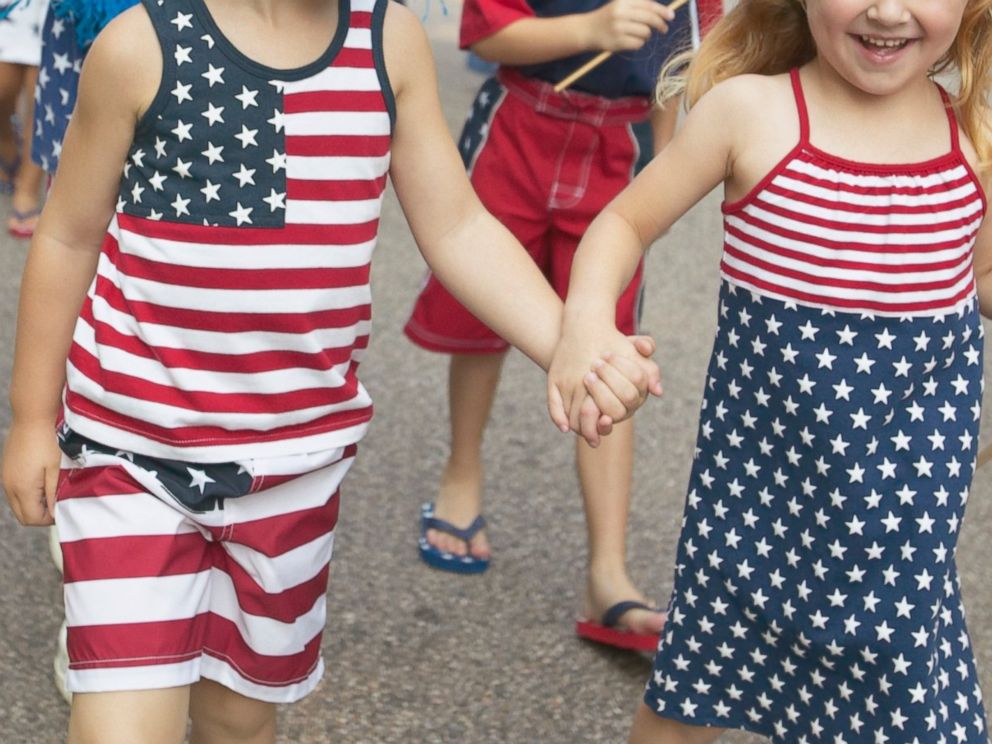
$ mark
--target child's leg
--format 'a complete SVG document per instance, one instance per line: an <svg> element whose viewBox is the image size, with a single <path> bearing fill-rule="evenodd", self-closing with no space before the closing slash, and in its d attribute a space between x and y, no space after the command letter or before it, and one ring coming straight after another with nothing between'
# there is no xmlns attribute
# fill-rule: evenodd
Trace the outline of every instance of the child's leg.
<svg viewBox="0 0 992 744"><path fill-rule="evenodd" d="M34 107L34 91L38 73L38 66L24 66L22 93L25 97L23 115L24 126L21 147L20 165L14 183L14 192L12 198L12 212L8 220L8 230L17 237L31 237L39 219L41 194L45 173L41 167L33 162L31 158L33 113Z"/></svg>
<svg viewBox="0 0 992 744"><path fill-rule="evenodd" d="M22 87L24 68L20 65L0 62L0 185L5 186L5 192L9 193L13 185L19 162L19 151L12 118L16 111L18 95Z"/></svg>
<svg viewBox="0 0 992 744"><path fill-rule="evenodd" d="M634 437L633 421L629 420L615 426L612 434L602 439L599 448L591 448L580 438L576 439L576 457L588 533L588 571L583 613L586 618L597 619L612 605L625 600L634 600L652 605L633 584L626 570L626 535L633 463ZM636 632L659 633L666 619L663 613L632 608L621 617L620 626Z"/></svg>
<svg viewBox="0 0 992 744"><path fill-rule="evenodd" d="M692 726L657 716L642 702L637 710L629 742L633 744L709 744L717 740L724 730L710 727Z"/></svg>
<svg viewBox="0 0 992 744"><path fill-rule="evenodd" d="M191 744L273 744L276 734L276 705L246 697L210 680L202 680L192 686L190 697L190 716L192 720Z"/></svg>
<svg viewBox="0 0 992 744"><path fill-rule="evenodd" d="M67 744L168 744L181 744L185 737L190 697L190 687L184 686L154 690L92 693L77 693L73 695Z"/></svg>
<svg viewBox="0 0 992 744"><path fill-rule="evenodd" d="M482 439L497 388L505 353L492 354L452 354L449 368L449 397L451 436L451 448L435 503L435 515L459 527L466 527L481 513L482 485L483 474L481 458ZM489 558L490 550L484 531L478 532L468 545L453 535L434 530L427 530L427 538L430 543L442 550L458 555L471 554L479 558Z"/></svg>

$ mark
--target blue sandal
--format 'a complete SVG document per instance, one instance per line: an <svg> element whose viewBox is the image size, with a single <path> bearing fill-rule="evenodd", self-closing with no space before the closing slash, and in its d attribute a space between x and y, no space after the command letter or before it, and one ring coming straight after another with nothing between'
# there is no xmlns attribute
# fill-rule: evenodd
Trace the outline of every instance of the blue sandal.
<svg viewBox="0 0 992 744"><path fill-rule="evenodd" d="M434 503L422 504L420 524L419 549L421 559L430 566L434 568L460 574L472 574L481 573L488 569L490 561L467 554L462 557L439 549L428 542L426 536L428 529L434 529L451 535L467 543L486 526L486 519L480 515L466 528L459 528L448 522L434 516Z"/></svg>

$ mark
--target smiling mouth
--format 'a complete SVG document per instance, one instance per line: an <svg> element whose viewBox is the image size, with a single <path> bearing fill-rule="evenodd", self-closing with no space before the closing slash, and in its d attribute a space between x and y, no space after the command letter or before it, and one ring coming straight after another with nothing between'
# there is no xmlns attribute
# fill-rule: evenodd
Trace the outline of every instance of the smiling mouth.
<svg viewBox="0 0 992 744"><path fill-rule="evenodd" d="M858 35L858 39L864 47L872 51L890 53L898 51L906 47L912 40L907 38L889 38L866 35Z"/></svg>

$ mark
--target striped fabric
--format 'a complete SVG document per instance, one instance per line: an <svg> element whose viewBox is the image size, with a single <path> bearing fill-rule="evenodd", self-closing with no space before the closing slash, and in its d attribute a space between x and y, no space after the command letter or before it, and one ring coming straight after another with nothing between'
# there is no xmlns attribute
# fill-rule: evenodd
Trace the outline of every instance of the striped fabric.
<svg viewBox="0 0 992 744"><path fill-rule="evenodd" d="M391 94L384 84L380 43L385 0L355 0L341 5L341 28L317 69L279 74L245 58L220 35L201 0L145 1L166 53L162 90L138 130L121 186L119 206L105 240L96 276L76 328L67 371L66 422L82 435L120 449L193 462L218 462L321 450L352 444L361 438L372 415L372 402L356 375L370 336L369 273L388 167L391 130Z"/></svg>
<svg viewBox="0 0 992 744"><path fill-rule="evenodd" d="M948 111L952 145L950 153L924 163L905 165L878 165L852 162L825 153L810 144L808 117L797 70L791 75L800 117L800 143L747 197L725 207L725 241L721 272L727 281L769 296L837 310L892 315L938 315L961 307L973 293L972 249L986 206L982 189L959 149L957 125L945 93L941 90Z"/></svg>
<svg viewBox="0 0 992 744"><path fill-rule="evenodd" d="M70 664L66 682L75 693L184 687L206 677L254 699L278 703L294 702L313 690L323 673L320 646L326 619L326 592L340 502L339 487L355 457L355 445L314 455L240 461L239 466L250 474L248 492L229 491L223 508L197 512L184 505L180 493L128 453L86 447L72 460L65 457L56 512L65 564L65 596ZM222 482L209 464L202 470L189 469L195 476L191 491Z"/></svg>

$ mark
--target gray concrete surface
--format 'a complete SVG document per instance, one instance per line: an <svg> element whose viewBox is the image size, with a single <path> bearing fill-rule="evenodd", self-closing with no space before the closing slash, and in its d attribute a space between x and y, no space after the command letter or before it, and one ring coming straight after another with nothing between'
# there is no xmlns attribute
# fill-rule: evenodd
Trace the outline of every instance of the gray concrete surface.
<svg viewBox="0 0 992 744"><path fill-rule="evenodd" d="M416 557L416 526L419 503L431 497L446 451L445 358L418 350L406 341L400 331L419 284L424 267L393 198L387 199L374 271L374 341L362 374L376 401L377 417L346 485L329 600L330 622L324 645L328 672L316 694L282 713L280 743L382 743L571 744L625 741L630 718L650 669L649 659L586 645L572 635L584 564L584 526L572 463L572 443L545 419L542 373L519 355L511 356L486 440L488 514L495 554L492 569L482 577L456 577L426 569ZM718 200L712 195L677 225L649 256L645 326L658 339L667 395L639 414L638 458L630 538L630 566L636 580L661 602L667 597L704 372L715 321L716 272L720 246ZM52 685L51 662L61 610L60 581L47 555L44 532L19 528L5 508L0 513L0 744L52 744L63 740L68 710ZM986 689L992 691L992 576L989 571L992 469L978 477L959 553L971 629ZM457 7L444 19L435 3L427 23L434 39L449 125L457 131L479 79L468 71L455 43ZM0 387L9 380L18 279L27 244L0 236ZM729 744L756 743L756 737L731 733ZM0 435L9 428L9 409L1 406Z"/></svg>

